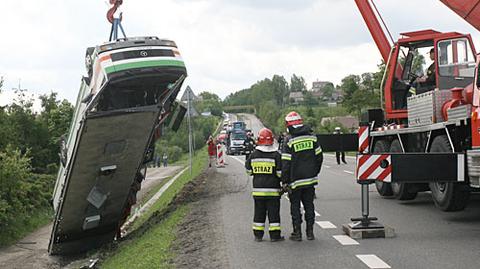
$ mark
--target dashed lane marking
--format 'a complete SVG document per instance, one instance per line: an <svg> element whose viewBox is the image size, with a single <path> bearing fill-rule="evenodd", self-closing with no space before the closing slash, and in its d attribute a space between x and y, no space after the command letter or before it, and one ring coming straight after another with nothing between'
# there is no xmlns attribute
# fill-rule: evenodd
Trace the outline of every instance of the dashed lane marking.
<svg viewBox="0 0 480 269"><path fill-rule="evenodd" d="M333 236L340 244L345 245L360 245L358 244L360 243L346 235L335 235Z"/></svg>
<svg viewBox="0 0 480 269"><path fill-rule="evenodd" d="M323 229L333 229L337 228L334 224L329 221L316 221L317 225L318 225Z"/></svg>
<svg viewBox="0 0 480 269"><path fill-rule="evenodd" d="M233 156L229 156L232 158L243 164L245 163L245 162L237 157ZM322 216L316 211L314 211L316 217ZM289 201L290 201L288 197L289 196L285 196L285 199ZM303 204L301 204L301 208L303 209ZM335 226L334 228L336 228Z"/></svg>
<svg viewBox="0 0 480 269"><path fill-rule="evenodd" d="M370 268L373 269L382 269L391 268L390 266L378 257L375 255L370 254L368 255L357 255L355 256L359 259Z"/></svg>
<svg viewBox="0 0 480 269"><path fill-rule="evenodd" d="M331 168L331 166L326 165L322 165L326 168Z"/></svg>
<svg viewBox="0 0 480 269"><path fill-rule="evenodd" d="M354 173L350 171L346 170L343 170L343 172L350 174L352 174L353 176Z"/></svg>

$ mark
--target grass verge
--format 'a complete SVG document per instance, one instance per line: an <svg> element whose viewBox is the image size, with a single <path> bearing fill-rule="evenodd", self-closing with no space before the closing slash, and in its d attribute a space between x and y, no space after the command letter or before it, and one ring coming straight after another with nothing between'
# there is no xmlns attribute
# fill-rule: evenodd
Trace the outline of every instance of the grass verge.
<svg viewBox="0 0 480 269"><path fill-rule="evenodd" d="M101 268L169 268L173 266L169 263L173 257L170 247L175 239L174 230L189 210L188 206L182 205L169 214L161 214L165 211L187 183L201 174L208 162L208 155L205 147L198 151L193 161L192 174L187 170L180 176L146 212L135 221L131 229L138 230L148 227L150 223L155 223L143 233L140 231L138 236L132 236L132 238L121 243L119 247L102 262ZM152 219L164 216L165 217L158 222Z"/></svg>
<svg viewBox="0 0 480 269"><path fill-rule="evenodd" d="M172 232L187 213L189 209L188 206L181 206L159 224L153 227L141 236L124 245L120 246L116 253L105 261L102 264L101 268L107 269L110 268L114 269L125 268L174 268L169 262L171 257L170 246L175 238L175 234Z"/></svg>
<svg viewBox="0 0 480 269"><path fill-rule="evenodd" d="M0 247L8 246L14 243L39 228L51 222L53 218L53 211L49 208L45 208L35 212L34 214L30 215L21 215L17 217L15 221L9 224L8 228L0 230Z"/></svg>

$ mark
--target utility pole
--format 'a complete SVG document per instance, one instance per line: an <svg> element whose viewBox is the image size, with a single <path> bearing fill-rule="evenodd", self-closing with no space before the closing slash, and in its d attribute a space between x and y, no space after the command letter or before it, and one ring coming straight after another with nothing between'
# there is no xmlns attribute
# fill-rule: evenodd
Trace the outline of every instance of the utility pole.
<svg viewBox="0 0 480 269"><path fill-rule="evenodd" d="M190 175L194 174L193 173L192 171L193 145L192 137L191 118L191 89L188 85L186 89L187 93L187 116L188 130L189 150L189 157L190 171Z"/></svg>

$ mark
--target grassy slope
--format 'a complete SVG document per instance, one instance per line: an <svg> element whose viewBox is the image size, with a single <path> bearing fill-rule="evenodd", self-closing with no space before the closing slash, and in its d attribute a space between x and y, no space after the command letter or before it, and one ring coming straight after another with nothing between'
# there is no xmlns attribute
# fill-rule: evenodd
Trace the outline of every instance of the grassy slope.
<svg viewBox="0 0 480 269"><path fill-rule="evenodd" d="M166 218L139 237L126 241L120 245L118 249L103 262L101 268L168 268L172 267L169 262L173 256L169 249L175 237L173 232L178 224L189 210L188 206L181 206ZM193 162L192 176L190 176L189 170L183 173L167 190L153 206L141 217L137 219L133 226L134 230L143 224L156 212L160 212L166 209L169 204L182 189L184 185L200 174L208 162L206 148L197 152Z"/></svg>
<svg viewBox="0 0 480 269"><path fill-rule="evenodd" d="M16 220L16 221L11 223L8 228L0 232L0 247L8 246L14 243L20 239L26 236L37 229L45 225L46 225L52 221L53 212L51 208L47 208L38 210L32 214L26 215L19 215Z"/></svg>

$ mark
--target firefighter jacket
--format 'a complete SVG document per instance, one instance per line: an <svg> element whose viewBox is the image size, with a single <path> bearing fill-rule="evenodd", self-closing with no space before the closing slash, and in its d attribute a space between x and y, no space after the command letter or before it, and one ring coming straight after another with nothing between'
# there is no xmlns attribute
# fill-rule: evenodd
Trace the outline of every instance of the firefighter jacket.
<svg viewBox="0 0 480 269"><path fill-rule="evenodd" d="M281 156L273 146L258 146L249 157L245 163L245 167L248 175L253 175L253 185L252 194L254 198L267 199L280 198L281 194L281 187L280 183L282 170L281 169Z"/></svg>
<svg viewBox="0 0 480 269"><path fill-rule="evenodd" d="M291 137L288 141L284 142L284 146L282 152L282 182L288 184L292 190L299 188L317 185L318 181L317 175L319 174L323 160L323 155L321 147L315 135L313 135L311 130L308 126L303 126L298 128L291 128Z"/></svg>

